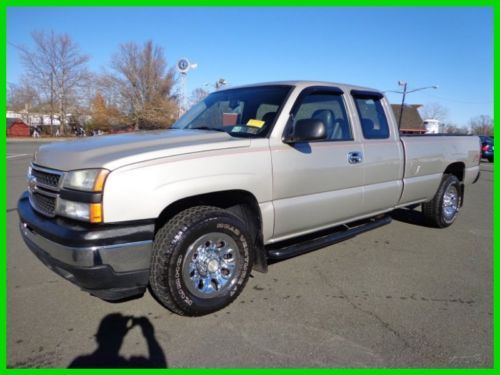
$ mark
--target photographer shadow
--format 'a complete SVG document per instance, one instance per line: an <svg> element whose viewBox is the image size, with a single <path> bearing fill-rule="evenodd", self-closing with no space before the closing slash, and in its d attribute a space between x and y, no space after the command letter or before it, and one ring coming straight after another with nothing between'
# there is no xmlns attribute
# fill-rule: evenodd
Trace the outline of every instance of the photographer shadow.
<svg viewBox="0 0 500 375"><path fill-rule="evenodd" d="M93 353L75 358L67 368L167 368L167 363L165 355L154 334L154 328L148 318L144 317L137 318L125 316L119 313L115 313L107 315L103 318L99 326L96 336L98 347ZM150 358L143 356L133 356L129 358L125 358L119 355L119 351L126 335L134 326L139 326L146 341Z"/></svg>

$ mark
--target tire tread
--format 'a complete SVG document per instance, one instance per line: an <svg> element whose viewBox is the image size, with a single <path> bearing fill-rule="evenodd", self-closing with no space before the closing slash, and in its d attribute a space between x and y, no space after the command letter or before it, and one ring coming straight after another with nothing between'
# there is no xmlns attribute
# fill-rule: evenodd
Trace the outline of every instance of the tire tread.
<svg viewBox="0 0 500 375"><path fill-rule="evenodd" d="M442 228L447 227L453 223L446 223L442 218L441 205L441 201L445 191L448 186L452 183L459 182L456 176L451 174L444 174L440 185L434 197L431 201L423 203L422 206L422 212L427 222L431 225L438 228Z"/></svg>
<svg viewBox="0 0 500 375"><path fill-rule="evenodd" d="M158 230L155 237L151 262L150 285L153 293L160 303L173 312L180 315L188 315L192 316L205 314L194 310L187 311L180 307L169 288L168 269L175 248L172 244L173 239L181 231L185 231L193 225L199 222L213 217L230 216L235 216L224 209L212 206L194 206L178 213ZM234 297L235 299L243 287L243 285ZM245 281L245 284L248 278L248 274Z"/></svg>

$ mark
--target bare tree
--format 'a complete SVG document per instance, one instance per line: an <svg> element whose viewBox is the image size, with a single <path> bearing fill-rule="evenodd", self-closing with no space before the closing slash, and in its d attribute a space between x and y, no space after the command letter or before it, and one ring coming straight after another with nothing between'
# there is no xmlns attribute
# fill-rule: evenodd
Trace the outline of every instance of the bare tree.
<svg viewBox="0 0 500 375"><path fill-rule="evenodd" d="M108 72L104 72L104 73L100 75L96 75L94 82L96 91L91 98L93 104L96 95L98 94L103 97L104 100L108 106L111 105L124 110L128 110L128 101L123 98L121 94L121 89L120 84L117 84L116 77L112 74Z"/></svg>
<svg viewBox="0 0 500 375"><path fill-rule="evenodd" d="M35 88L31 85L29 81L24 79L18 84L9 84L8 90L7 101L7 105L9 110L18 111L30 111L37 108L41 103L41 99L39 94Z"/></svg>
<svg viewBox="0 0 500 375"><path fill-rule="evenodd" d="M423 119L435 119L440 121L443 122L445 121L448 115L448 109L438 103L429 103L420 108L420 113Z"/></svg>
<svg viewBox="0 0 500 375"><path fill-rule="evenodd" d="M141 47L134 43L121 44L119 51L113 56L112 64L115 74L109 75L102 80L108 85L108 90L119 93L119 106L127 112L137 131L139 128L166 127L173 123L177 110L177 105L172 95L175 79L173 69L167 70L167 65L162 48L153 45L153 41L148 41Z"/></svg>
<svg viewBox="0 0 500 375"><path fill-rule="evenodd" d="M193 90L190 100L190 104L191 106L196 104L206 98L209 94L210 93L206 90L202 88L195 88L197 89Z"/></svg>
<svg viewBox="0 0 500 375"><path fill-rule="evenodd" d="M452 123L449 123L444 125L445 133L452 134L467 134L467 129L465 128Z"/></svg>
<svg viewBox="0 0 500 375"><path fill-rule="evenodd" d="M27 79L22 79L20 84L9 84L7 99L7 106L9 110L12 110L20 113L21 117L25 123L31 126L32 124L32 112L41 108L42 104L39 94Z"/></svg>
<svg viewBox="0 0 500 375"><path fill-rule="evenodd" d="M43 93L50 105L51 117L58 111L61 124L60 132L64 134L68 109L78 98L78 88L85 84L88 74L86 67L89 57L81 53L77 44L66 34L55 34L52 30L50 33L40 32L32 32L32 37L35 44L34 48L20 47L21 57L25 67L27 76L40 93Z"/></svg>
<svg viewBox="0 0 500 375"><path fill-rule="evenodd" d="M485 135L489 136L493 135L493 124L494 124L493 120L490 116L484 115L480 115L480 116L473 118L469 121L469 125L471 129L471 132L476 135Z"/></svg>

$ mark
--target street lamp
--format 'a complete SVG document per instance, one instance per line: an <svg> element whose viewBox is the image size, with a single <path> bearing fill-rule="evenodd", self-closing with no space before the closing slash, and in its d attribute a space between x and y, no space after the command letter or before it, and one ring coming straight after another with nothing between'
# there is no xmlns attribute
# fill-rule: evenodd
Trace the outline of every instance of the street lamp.
<svg viewBox="0 0 500 375"><path fill-rule="evenodd" d="M230 83L225 80L224 78L220 78L213 84L208 83L204 83L204 86L207 87L214 87L216 91L223 87L230 84Z"/></svg>
<svg viewBox="0 0 500 375"><path fill-rule="evenodd" d="M423 87L410 90L407 90L407 82L401 80L397 82L399 86L403 87L403 91L394 91L388 90L388 92L392 92L400 94L403 94L399 117L398 125L398 129L400 129L402 121L404 106L406 95L410 93L427 89L436 89L439 87L436 85Z"/></svg>
<svg viewBox="0 0 500 375"><path fill-rule="evenodd" d="M216 90L217 90L227 85L228 83L224 78L220 78L215 84Z"/></svg>

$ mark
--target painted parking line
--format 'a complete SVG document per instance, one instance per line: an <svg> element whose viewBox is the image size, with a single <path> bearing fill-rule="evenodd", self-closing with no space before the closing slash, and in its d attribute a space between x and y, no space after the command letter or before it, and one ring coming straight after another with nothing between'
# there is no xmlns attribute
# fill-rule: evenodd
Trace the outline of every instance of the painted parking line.
<svg viewBox="0 0 500 375"><path fill-rule="evenodd" d="M7 155L7 159L20 158L28 156L31 156L31 154L13 154L11 155Z"/></svg>

